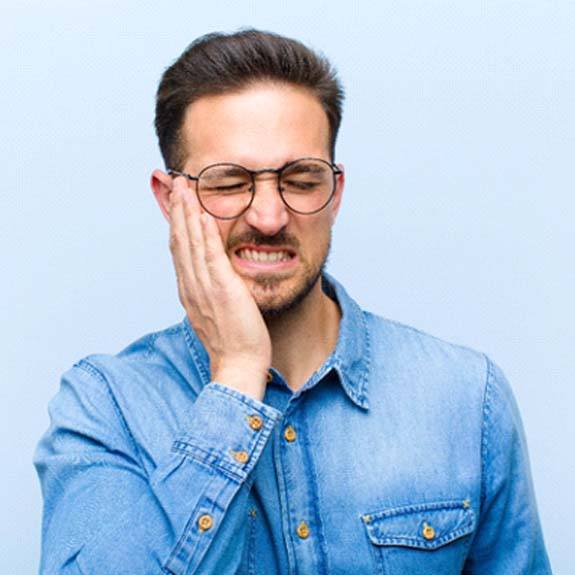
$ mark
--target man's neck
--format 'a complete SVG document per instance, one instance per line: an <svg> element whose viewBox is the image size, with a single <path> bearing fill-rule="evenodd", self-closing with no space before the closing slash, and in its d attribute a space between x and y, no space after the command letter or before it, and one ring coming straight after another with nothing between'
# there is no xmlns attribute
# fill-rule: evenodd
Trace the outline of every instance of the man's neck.
<svg viewBox="0 0 575 575"><path fill-rule="evenodd" d="M338 304L324 293L319 280L312 290L300 305L295 309L277 318L266 320L272 343L273 353L272 366L284 376L290 388L295 391L302 387L309 378L325 361L335 348L339 332L339 326L341 314Z"/></svg>

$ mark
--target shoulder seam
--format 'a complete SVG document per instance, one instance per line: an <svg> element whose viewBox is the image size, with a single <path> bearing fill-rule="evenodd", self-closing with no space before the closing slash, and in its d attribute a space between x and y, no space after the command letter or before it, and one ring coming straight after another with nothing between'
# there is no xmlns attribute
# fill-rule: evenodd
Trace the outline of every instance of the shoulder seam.
<svg viewBox="0 0 575 575"><path fill-rule="evenodd" d="M491 412L490 395L491 382L493 374L493 366L491 361L487 355L483 354L486 363L485 386L483 400L482 416L481 439L481 482L480 505L480 510L486 498L486 469L485 469L487 458L488 446L487 427Z"/></svg>
<svg viewBox="0 0 575 575"><path fill-rule="evenodd" d="M171 336L174 334L181 333L182 329L181 323L174 325L169 327L163 330L159 331L149 334L148 338L146 355L146 359L148 359L153 355L156 350L155 348L156 340L164 336Z"/></svg>
<svg viewBox="0 0 575 575"><path fill-rule="evenodd" d="M440 344L463 351L470 352L473 354L486 357L484 353L479 350L467 345L448 340L408 324L382 316L366 310L363 310L366 315L397 328L403 329L412 333L434 341Z"/></svg>
<svg viewBox="0 0 575 575"><path fill-rule="evenodd" d="M113 394L108 381L102 372L86 358L85 358L75 363L73 367L77 367L98 379L105 386L107 394L113 406L115 412L121 424L135 454L138 459L141 468L145 473L145 468L141 459L134 436L133 436L118 404Z"/></svg>

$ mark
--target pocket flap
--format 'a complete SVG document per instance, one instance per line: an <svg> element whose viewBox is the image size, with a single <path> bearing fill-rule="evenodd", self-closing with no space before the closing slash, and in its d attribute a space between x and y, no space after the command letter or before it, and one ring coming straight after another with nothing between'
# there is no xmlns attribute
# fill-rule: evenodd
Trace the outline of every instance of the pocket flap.
<svg viewBox="0 0 575 575"><path fill-rule="evenodd" d="M383 546L387 545L412 547L424 549L434 549L473 532L475 525L475 514L468 501L457 501L435 502L391 508L383 511L363 515L362 519L366 527L368 536L373 544Z"/></svg>

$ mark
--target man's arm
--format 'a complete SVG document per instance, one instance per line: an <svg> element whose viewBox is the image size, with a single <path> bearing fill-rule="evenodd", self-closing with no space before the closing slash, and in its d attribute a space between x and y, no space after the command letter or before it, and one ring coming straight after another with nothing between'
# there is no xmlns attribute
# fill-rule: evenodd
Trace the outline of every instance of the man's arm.
<svg viewBox="0 0 575 575"><path fill-rule="evenodd" d="M160 463L149 476L140 460L140 449L135 444L102 372L85 360L64 375L60 392L51 405L52 425L38 448L35 460L42 484L44 502L42 575L125 575L235 573L241 560L249 477L281 413L262 403L268 367L271 363L271 340L260 312L244 281L235 273L226 254L214 219L202 212L196 197L181 177L172 181L169 196L170 245L177 277L179 298L191 323L209 355L213 382L202 390L189 412L189 427L182 437L176 438ZM254 414L262 419L262 428L255 430L247 423Z"/></svg>
<svg viewBox="0 0 575 575"><path fill-rule="evenodd" d="M63 375L60 393L50 403L51 426L38 446L35 461L41 482L44 499L41 575L139 575L199 573L235 573L241 562L247 514L246 506L251 474L280 414L277 410L223 385L211 383L204 388L190 410L188 426L182 436L176 437L153 472L146 472L142 464L140 451L134 443L103 375L88 361L83 360ZM262 426L255 430L249 423L256 415L261 421Z"/></svg>
<svg viewBox="0 0 575 575"><path fill-rule="evenodd" d="M488 359L488 370L483 410L482 449L482 486L481 509L479 524L463 573L467 575L551 575L551 570L545 549L532 482L526 441L519 412L510 387L501 370Z"/></svg>

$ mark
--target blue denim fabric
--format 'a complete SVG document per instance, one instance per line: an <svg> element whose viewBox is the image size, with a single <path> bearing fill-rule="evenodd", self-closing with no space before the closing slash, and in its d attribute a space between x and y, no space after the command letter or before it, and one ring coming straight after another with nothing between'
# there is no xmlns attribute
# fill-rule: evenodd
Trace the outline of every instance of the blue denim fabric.
<svg viewBox="0 0 575 575"><path fill-rule="evenodd" d="M63 374L60 391L50 403L51 426L38 445L35 460L45 499L41 575L271 574L500 575L542 575L551 573L538 518L521 420L510 388L501 371L483 354L439 340L409 327L363 312L332 277L324 276L324 290L337 300L343 313L336 350L298 393L292 392L275 369L263 403L210 380L208 356L186 318L180 324L139 339L117 355L90 355Z"/></svg>

